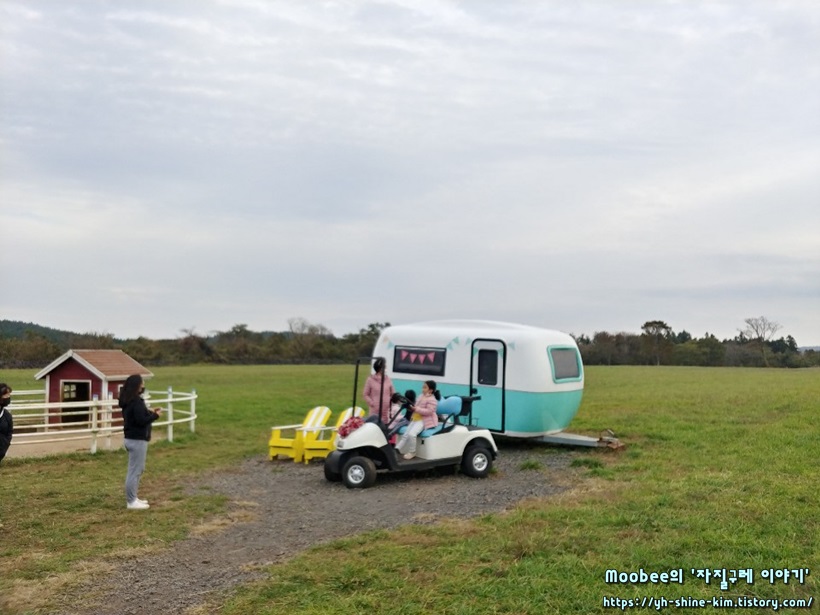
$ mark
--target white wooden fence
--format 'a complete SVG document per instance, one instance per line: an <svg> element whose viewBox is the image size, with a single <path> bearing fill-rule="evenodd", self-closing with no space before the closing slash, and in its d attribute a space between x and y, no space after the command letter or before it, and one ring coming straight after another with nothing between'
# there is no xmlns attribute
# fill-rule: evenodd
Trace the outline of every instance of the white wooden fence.
<svg viewBox="0 0 820 615"><path fill-rule="evenodd" d="M114 417L114 411L119 408L115 398L100 400L96 394L91 401L45 403L45 390L14 390L12 404L8 407L14 418L14 431L11 447L19 447L85 440L90 440L90 453L97 453L99 443L107 450L112 449L112 436L122 434L122 417ZM166 440L173 441L175 425L187 423L191 432L195 432L197 394L195 390L190 393L174 392L170 386L166 391L145 391L144 397L149 408L160 407L163 411L159 418L152 424L154 429L166 427ZM56 416L62 417L60 423L49 423Z"/></svg>

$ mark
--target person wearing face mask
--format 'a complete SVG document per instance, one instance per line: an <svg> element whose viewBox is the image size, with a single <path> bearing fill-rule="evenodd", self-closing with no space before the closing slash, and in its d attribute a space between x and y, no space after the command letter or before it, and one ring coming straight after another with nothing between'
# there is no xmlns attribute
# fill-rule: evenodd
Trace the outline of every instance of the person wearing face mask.
<svg viewBox="0 0 820 615"><path fill-rule="evenodd" d="M143 510L149 508L148 502L138 497L139 482L145 468L148 444L151 438L152 423L160 416L161 408L148 409L142 396L145 387L141 375L131 375L126 380L120 392L118 404L122 409L124 436L124 446L128 453L128 468L126 476L125 489L127 508L131 510Z"/></svg>
<svg viewBox="0 0 820 615"><path fill-rule="evenodd" d="M8 408L11 401L12 388L4 383L0 383L0 461L1 463L10 446L13 434L13 418L11 413Z"/></svg>

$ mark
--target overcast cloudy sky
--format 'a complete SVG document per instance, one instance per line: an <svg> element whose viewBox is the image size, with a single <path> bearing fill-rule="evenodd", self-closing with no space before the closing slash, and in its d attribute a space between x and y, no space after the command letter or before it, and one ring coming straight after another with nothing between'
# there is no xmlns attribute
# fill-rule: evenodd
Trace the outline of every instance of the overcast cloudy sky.
<svg viewBox="0 0 820 615"><path fill-rule="evenodd" d="M491 318L581 333L637 331L646 320L664 319L675 331L734 337L747 317L766 316L803 345L820 345L820 2L806 1L471 1L135 0L87 2L0 0L0 271L0 317L80 332L110 333L118 337L178 337L184 328L205 334L245 323L251 330L285 330L289 318L303 317L342 335L375 322L403 323L438 318Z"/></svg>

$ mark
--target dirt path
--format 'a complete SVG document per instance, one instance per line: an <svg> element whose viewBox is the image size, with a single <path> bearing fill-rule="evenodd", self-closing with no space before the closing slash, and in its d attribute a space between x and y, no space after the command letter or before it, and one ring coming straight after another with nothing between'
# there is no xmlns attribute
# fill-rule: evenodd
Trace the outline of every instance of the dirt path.
<svg viewBox="0 0 820 615"><path fill-rule="evenodd" d="M324 478L321 463L297 464L287 461L271 462L262 457L247 461L234 472L217 474L191 491L204 488L228 495L231 501L228 519L220 530L195 534L163 553L123 560L112 573L85 586L73 596L67 596L59 615L146 615L180 613L202 604L209 592L229 590L239 584L265 576L264 565L287 559L305 548L352 534L410 523L430 524L447 517L467 517L508 509L523 499L550 496L565 490L574 481L576 472L569 465L575 454L569 451L558 452L521 445L505 445L500 452L495 471L488 479L474 480L460 474L445 476L432 472L422 475L380 475L375 488L351 491L339 483L328 483ZM522 469L523 461L538 460L540 469Z"/></svg>
<svg viewBox="0 0 820 615"><path fill-rule="evenodd" d="M92 441L90 437L80 439L59 441L45 443L25 442L23 438L17 436L17 441L13 440L7 454L7 458L39 457L76 452L82 452L89 453ZM111 436L98 438L97 446L99 451L108 450L115 450L123 446L123 438L121 432ZM56 433L55 438L60 437Z"/></svg>

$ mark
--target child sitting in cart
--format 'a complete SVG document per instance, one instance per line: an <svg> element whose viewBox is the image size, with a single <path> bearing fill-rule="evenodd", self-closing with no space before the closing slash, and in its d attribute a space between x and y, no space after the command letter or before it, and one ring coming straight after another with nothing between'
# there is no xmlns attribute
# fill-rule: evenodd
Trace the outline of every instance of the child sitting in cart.
<svg viewBox="0 0 820 615"><path fill-rule="evenodd" d="M437 389L436 381L428 380L423 383L421 397L418 402L410 406L412 413L411 420L404 433L395 447L405 460L409 460L415 457L416 443L416 437L425 429L437 427L438 423L437 406L441 396Z"/></svg>
<svg viewBox="0 0 820 615"><path fill-rule="evenodd" d="M389 440L391 444L395 443L396 434L401 427L409 424L409 409L415 401L416 396L414 391L408 390L403 397L400 393L394 393L391 398L390 417L387 427Z"/></svg>

